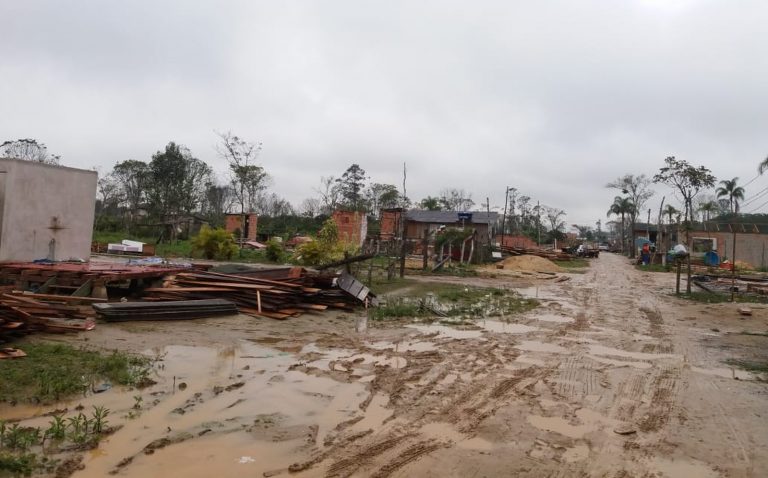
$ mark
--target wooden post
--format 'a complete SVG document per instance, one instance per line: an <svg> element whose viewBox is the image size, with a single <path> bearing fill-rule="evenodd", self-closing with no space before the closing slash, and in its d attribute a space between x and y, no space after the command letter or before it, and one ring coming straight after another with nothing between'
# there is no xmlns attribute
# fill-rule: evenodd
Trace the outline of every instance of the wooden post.
<svg viewBox="0 0 768 478"><path fill-rule="evenodd" d="M256 292L257 302L257 310L260 314L262 311L262 307L261 300L260 291L257 290Z"/></svg>
<svg viewBox="0 0 768 478"><path fill-rule="evenodd" d="M473 233L473 235L470 244L470 251L468 263L472 263L472 262L474 258L475 238Z"/></svg>
<svg viewBox="0 0 768 478"><path fill-rule="evenodd" d="M736 251L736 229L732 227L733 231L732 242L733 242L732 247L732 259L731 257L732 265L732 272L731 277L732 275L731 294L731 302L735 302L735 283L736 267L735 263L736 261L735 257Z"/></svg>
<svg viewBox="0 0 768 478"><path fill-rule="evenodd" d="M400 279L404 277L405 264L406 258L406 241L404 237L403 237L402 241L400 257L400 269L399 273Z"/></svg>
<svg viewBox="0 0 768 478"><path fill-rule="evenodd" d="M681 268L681 260L678 258L675 259L676 267L676 295L680 296L680 290Z"/></svg>
<svg viewBox="0 0 768 478"><path fill-rule="evenodd" d="M429 235L429 231L425 230L422 244L423 254L423 270L427 270L428 264L428 257Z"/></svg>
<svg viewBox="0 0 768 478"><path fill-rule="evenodd" d="M465 251L466 240L462 240L460 251L461 255L460 259L459 264L463 264Z"/></svg>

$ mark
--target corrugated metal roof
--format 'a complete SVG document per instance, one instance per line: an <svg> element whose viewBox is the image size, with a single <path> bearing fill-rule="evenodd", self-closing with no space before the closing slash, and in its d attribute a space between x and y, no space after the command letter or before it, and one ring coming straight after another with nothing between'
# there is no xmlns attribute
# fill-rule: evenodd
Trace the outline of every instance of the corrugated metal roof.
<svg viewBox="0 0 768 478"><path fill-rule="evenodd" d="M417 222L434 223L445 224L460 223L461 221L458 216L459 212L455 211L438 211L416 210L408 210L405 217L409 220ZM472 216L472 220L467 223L481 224L493 223L498 220L498 213L494 212L476 211L468 211Z"/></svg>

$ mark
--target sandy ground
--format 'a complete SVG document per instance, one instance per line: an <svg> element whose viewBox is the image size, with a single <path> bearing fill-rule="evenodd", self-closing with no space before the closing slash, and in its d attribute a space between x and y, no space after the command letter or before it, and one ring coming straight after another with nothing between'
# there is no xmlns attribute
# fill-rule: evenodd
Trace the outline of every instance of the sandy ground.
<svg viewBox="0 0 768 478"><path fill-rule="evenodd" d="M768 337L741 333L768 331L768 308L756 305L752 318L740 318L733 304L702 305L671 298L672 275L639 273L620 257L604 253L585 274L573 274L568 282L513 283L509 278L444 278L440 280L487 286L517 287L523 295L540 298L542 306L523 315L477 321L477 326L463 327L403 323L365 324L364 314L319 314L286 321L259 320L244 316L190 322L101 325L92 333L57 339L153 354L158 357L157 385L141 391L113 390L51 407L4 407L0 413L35 425L48 423L41 415L50 409L105 404L113 410L111 423L122 427L85 456L75 477L168 477L313 476L434 477L757 477L768 476L767 384L758 377L723 364L728 358L768 361ZM141 396L141 407L133 409L137 394Z"/></svg>

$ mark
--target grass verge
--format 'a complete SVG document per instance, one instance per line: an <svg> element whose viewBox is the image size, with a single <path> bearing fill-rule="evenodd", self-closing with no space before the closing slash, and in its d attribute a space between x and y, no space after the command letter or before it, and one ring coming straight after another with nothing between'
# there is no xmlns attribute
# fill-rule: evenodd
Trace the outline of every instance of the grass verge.
<svg viewBox="0 0 768 478"><path fill-rule="evenodd" d="M672 265L652 264L648 265L635 265L635 269L644 272L672 272Z"/></svg>
<svg viewBox="0 0 768 478"><path fill-rule="evenodd" d="M11 402L49 402L80 393L85 393L98 381L108 381L115 385L140 386L151 383L152 359L147 357L132 355L115 351L108 355L63 344L41 343L26 343L22 347L27 354L25 358L4 360L0 364L0 401Z"/></svg>
<svg viewBox="0 0 768 478"><path fill-rule="evenodd" d="M527 299L512 291L502 289L470 287L455 284L427 283L422 282L413 285L409 290L409 295L388 299L385 304L370 310L369 314L372 320L383 320L404 318L427 317L439 315L451 317L463 317L470 319L491 316L497 316L524 312L537 306L539 302L534 299Z"/></svg>
<svg viewBox="0 0 768 478"><path fill-rule="evenodd" d="M678 297L688 300L705 303L723 303L732 301L729 293L725 294L705 292L693 292L690 294L681 293ZM745 295L735 295L735 302L742 303L767 303L768 299L759 296Z"/></svg>
<svg viewBox="0 0 768 478"><path fill-rule="evenodd" d="M732 366L740 368L747 371L759 373L768 373L768 362L760 362L737 359L726 359L725 363Z"/></svg>

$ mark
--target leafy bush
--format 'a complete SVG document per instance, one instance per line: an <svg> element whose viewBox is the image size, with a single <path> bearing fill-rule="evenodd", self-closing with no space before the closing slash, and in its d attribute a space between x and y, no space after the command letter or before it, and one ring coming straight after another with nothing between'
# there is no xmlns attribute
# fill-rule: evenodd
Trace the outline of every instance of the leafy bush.
<svg viewBox="0 0 768 478"><path fill-rule="evenodd" d="M296 251L294 258L298 263L312 266L326 263L341 259L344 253L344 246L338 239L338 229L336 224L332 218L328 218L323 225L316 238L299 246Z"/></svg>
<svg viewBox="0 0 768 478"><path fill-rule="evenodd" d="M203 226L199 234L192 239L193 252L201 252L206 259L225 260L229 260L238 250L235 240L233 235L221 228L213 229L207 226Z"/></svg>
<svg viewBox="0 0 768 478"><path fill-rule="evenodd" d="M266 257L269 261L282 263L285 259L285 250L282 242L275 239L270 239L266 244L266 248L265 253Z"/></svg>

